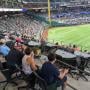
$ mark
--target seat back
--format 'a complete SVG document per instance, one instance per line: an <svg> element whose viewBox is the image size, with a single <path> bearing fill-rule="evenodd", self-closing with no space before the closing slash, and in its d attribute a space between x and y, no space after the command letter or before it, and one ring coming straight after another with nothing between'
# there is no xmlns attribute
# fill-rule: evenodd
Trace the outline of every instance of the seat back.
<svg viewBox="0 0 90 90"><path fill-rule="evenodd" d="M11 75L11 71L9 67L8 68L8 64L7 66L1 68L1 71L2 73L6 79L5 83L6 82L9 82L14 80L14 79L19 77L17 75L13 77L12 76L13 72ZM2 66L2 63L1 64Z"/></svg>
<svg viewBox="0 0 90 90"><path fill-rule="evenodd" d="M4 76L6 78L6 82L10 80L11 79L10 72L9 68L7 67L6 63L4 63L0 62L0 68L1 72Z"/></svg>
<svg viewBox="0 0 90 90"><path fill-rule="evenodd" d="M29 75L27 75L22 71L22 67L17 65L16 63L15 65L16 69L20 72L20 78L26 82L28 82L29 81L28 76Z"/></svg>
<svg viewBox="0 0 90 90"><path fill-rule="evenodd" d="M47 90L57 90L57 88L56 83L52 84L47 87Z"/></svg>
<svg viewBox="0 0 90 90"><path fill-rule="evenodd" d="M3 68L3 66L0 60L0 70L4 69Z"/></svg>
<svg viewBox="0 0 90 90"><path fill-rule="evenodd" d="M11 80L11 76L9 70L10 69L5 69L1 70L2 73L6 79L6 83L7 82Z"/></svg>
<svg viewBox="0 0 90 90"><path fill-rule="evenodd" d="M34 88L37 88L37 90L47 90L47 85L46 81L39 76L40 75L35 72L33 72L36 77L36 83L35 84L39 86Z"/></svg>

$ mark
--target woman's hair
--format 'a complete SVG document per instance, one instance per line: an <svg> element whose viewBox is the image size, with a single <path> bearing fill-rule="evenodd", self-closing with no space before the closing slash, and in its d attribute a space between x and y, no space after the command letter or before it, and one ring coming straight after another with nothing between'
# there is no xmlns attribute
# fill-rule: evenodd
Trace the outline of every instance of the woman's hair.
<svg viewBox="0 0 90 90"><path fill-rule="evenodd" d="M56 55L52 53L48 54L48 58L50 62L51 60L51 62L55 60L56 59Z"/></svg>
<svg viewBox="0 0 90 90"><path fill-rule="evenodd" d="M25 50L25 54L28 55L30 55L32 51L28 46Z"/></svg>

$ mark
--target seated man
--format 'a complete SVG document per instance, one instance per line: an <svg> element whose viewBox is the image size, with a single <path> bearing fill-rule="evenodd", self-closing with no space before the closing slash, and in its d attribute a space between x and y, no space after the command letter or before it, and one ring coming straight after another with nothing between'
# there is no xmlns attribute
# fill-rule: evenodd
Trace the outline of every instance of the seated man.
<svg viewBox="0 0 90 90"><path fill-rule="evenodd" d="M49 54L48 57L49 61L44 63L41 69L40 75L47 83L47 85L51 85L55 83L57 84L57 87L61 85L64 85L62 86L66 85L67 78L66 75L68 73L68 69L63 69L65 70L59 71L54 65L55 60L56 62L55 57L55 55L53 54Z"/></svg>
<svg viewBox="0 0 90 90"><path fill-rule="evenodd" d="M6 57L8 67L9 67L11 72L9 73L12 74L13 74L16 69L15 63L16 64L20 66L22 65L22 59L24 55L23 53L18 50L14 48L14 47L13 45L9 53Z"/></svg>
<svg viewBox="0 0 90 90"><path fill-rule="evenodd" d="M22 64L22 59L24 55L23 52L22 52L17 49L13 47L15 46L13 46L8 54L6 58L8 64L13 65L17 64L20 65Z"/></svg>

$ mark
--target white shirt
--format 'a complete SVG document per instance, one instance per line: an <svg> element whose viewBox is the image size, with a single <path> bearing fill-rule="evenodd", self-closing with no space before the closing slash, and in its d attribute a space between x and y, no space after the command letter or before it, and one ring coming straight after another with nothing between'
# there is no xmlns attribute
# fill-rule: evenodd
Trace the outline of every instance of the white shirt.
<svg viewBox="0 0 90 90"><path fill-rule="evenodd" d="M22 69L25 74L29 74L29 76L32 72L32 70L30 66L27 62L27 58L31 57L27 55L24 55L24 56L22 60Z"/></svg>

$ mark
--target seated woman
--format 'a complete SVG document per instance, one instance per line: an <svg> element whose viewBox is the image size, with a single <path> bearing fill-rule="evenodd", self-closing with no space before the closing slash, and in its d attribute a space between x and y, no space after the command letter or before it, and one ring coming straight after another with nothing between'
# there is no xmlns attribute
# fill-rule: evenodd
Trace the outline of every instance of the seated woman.
<svg viewBox="0 0 90 90"><path fill-rule="evenodd" d="M67 78L66 74L68 73L68 69L65 69L61 71L57 69L54 65L54 64L56 60L55 58L56 58L54 54L49 54L48 57L49 61L44 63L41 69L40 75L47 83L47 85L51 85L56 84L57 87L61 85L63 85L65 88L66 84Z"/></svg>
<svg viewBox="0 0 90 90"><path fill-rule="evenodd" d="M34 60L34 55L29 47L28 46L25 50L25 54L22 60L22 69L24 73L29 77L27 78L31 80L28 80L32 83L30 83L31 87L34 87L35 81L35 77L33 73L33 71L37 70L36 64Z"/></svg>

